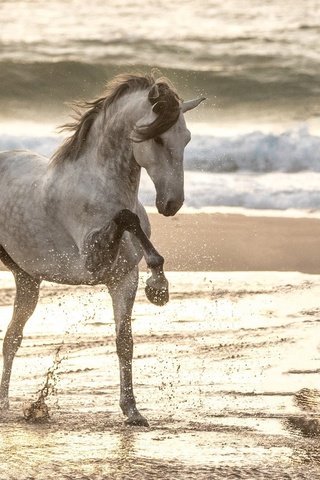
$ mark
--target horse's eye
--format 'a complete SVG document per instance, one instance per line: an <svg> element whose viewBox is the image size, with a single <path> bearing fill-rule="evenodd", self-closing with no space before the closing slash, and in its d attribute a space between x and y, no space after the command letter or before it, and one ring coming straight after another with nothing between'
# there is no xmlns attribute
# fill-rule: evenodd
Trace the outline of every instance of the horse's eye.
<svg viewBox="0 0 320 480"><path fill-rule="evenodd" d="M159 136L158 136L154 138L154 140L157 144L162 145L163 145L163 141L161 137Z"/></svg>

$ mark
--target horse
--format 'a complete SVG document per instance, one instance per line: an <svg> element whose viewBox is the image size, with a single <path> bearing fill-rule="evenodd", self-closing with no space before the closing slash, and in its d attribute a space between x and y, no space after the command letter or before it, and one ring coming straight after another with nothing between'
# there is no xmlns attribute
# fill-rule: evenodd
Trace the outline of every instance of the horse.
<svg viewBox="0 0 320 480"><path fill-rule="evenodd" d="M184 179L183 160L184 150L191 137L184 118L184 113L198 106L204 97L184 102L168 79L142 74L116 75L99 98L77 104L73 121L61 127L70 133L49 159L24 149L0 152L0 260L14 275L16 291L12 318L3 341L3 367L0 391L0 412L9 409L9 386L13 360L23 338L23 328L37 305L40 285L43 280L68 285L105 285L111 296L116 330L116 349L119 361L120 377L120 406L128 425L148 425L147 419L142 416L137 408L133 391L132 374L133 343L131 327L131 315L138 284L138 265L143 256L151 273L145 288L147 299L157 305L164 305L169 299L168 283L163 270L164 259L150 241L151 229L146 211L138 199L138 192L141 168L145 168L155 187L157 211L164 216L174 216L184 203Z"/></svg>

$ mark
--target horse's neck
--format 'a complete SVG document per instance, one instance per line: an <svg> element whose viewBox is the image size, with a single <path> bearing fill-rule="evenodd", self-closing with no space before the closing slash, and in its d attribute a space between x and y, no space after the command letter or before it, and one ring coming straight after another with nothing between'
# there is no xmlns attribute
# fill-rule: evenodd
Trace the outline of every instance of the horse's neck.
<svg viewBox="0 0 320 480"><path fill-rule="evenodd" d="M88 145L86 152L87 163L86 168L91 168L101 178L106 179L108 188L112 187L122 193L137 197L140 178L140 168L133 156L132 142L130 137L135 124L142 114L140 110L142 92L134 92L134 93L119 100L115 106L110 108L110 112L101 112L98 116L89 134Z"/></svg>
<svg viewBox="0 0 320 480"><path fill-rule="evenodd" d="M140 168L133 156L130 134L134 125L134 119L130 121L125 115L120 115L116 113L105 119L104 112L101 112L92 126L86 141L86 147L78 159L72 162L67 162L56 171L51 181L55 185L54 190L64 192L62 196L66 202L80 210L82 209L81 202L85 205L88 199L98 205L103 203L107 205L111 202L115 207L119 206L123 208L134 208L137 202L140 177Z"/></svg>
<svg viewBox="0 0 320 480"><path fill-rule="evenodd" d="M48 174L47 202L51 205L55 205L55 215L72 233L75 238L81 239L85 231L102 225L113 217L120 209L127 208L136 212L138 205L138 190L140 178L140 167L134 159L130 137L131 132L139 118L143 115L141 104L137 94L132 105L129 98L121 99L121 105L114 105L110 111L106 112L102 111L95 120L86 139L85 147L77 160L64 162L55 166Z"/></svg>

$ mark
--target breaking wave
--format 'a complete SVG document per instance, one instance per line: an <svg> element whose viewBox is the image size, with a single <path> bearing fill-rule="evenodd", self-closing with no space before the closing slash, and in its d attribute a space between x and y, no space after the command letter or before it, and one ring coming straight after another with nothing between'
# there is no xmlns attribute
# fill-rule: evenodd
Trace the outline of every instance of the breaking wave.
<svg viewBox="0 0 320 480"><path fill-rule="evenodd" d="M253 172L260 173L283 172L291 173L295 172L308 171L320 172L320 137L311 134L306 127L298 130L291 130L280 134L255 132L227 137L208 135L193 135L192 140L185 152L185 170L220 173L227 172ZM0 150L18 149L29 149L49 157L62 141L60 136L26 136L0 135Z"/></svg>
<svg viewBox="0 0 320 480"><path fill-rule="evenodd" d="M309 133L307 129L301 129L297 131L289 131L279 135L256 132L229 137L203 136L195 135L186 150L185 161L185 182L186 206L198 208L210 206L237 206L258 209L320 209L320 138ZM0 150L17 149L29 149L49 157L63 139L58 136L22 136L0 135ZM140 198L145 205L153 206L155 202L154 187L146 175L142 175Z"/></svg>

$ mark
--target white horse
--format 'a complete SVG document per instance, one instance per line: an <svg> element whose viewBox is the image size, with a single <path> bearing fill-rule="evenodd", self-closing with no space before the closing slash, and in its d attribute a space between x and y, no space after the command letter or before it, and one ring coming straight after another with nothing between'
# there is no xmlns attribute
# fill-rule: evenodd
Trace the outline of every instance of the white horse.
<svg viewBox="0 0 320 480"><path fill-rule="evenodd" d="M183 152L190 139L183 113L197 106L204 98L183 102L166 79L156 79L152 76L134 75L117 76L108 86L104 96L94 101L83 104L75 122L64 126L73 133L55 153L51 160L28 151L9 151L0 153L0 259L14 274L16 285L16 294L12 319L5 336L3 346L3 371L0 392L0 409L5 410L9 408L8 391L13 360L22 340L24 326L36 307L41 280L45 280L66 284L105 284L112 298L116 328L116 345L120 368L120 406L128 424L149 425L137 409L132 387L132 361L133 343L131 329L131 314L138 283L138 264L143 255L153 275L147 280L146 295L151 302L161 306L168 301L168 283L163 272L163 260L150 241L150 226L146 212L138 199L138 191L141 166L146 169L155 186L157 210L164 216L174 216L184 202Z"/></svg>

